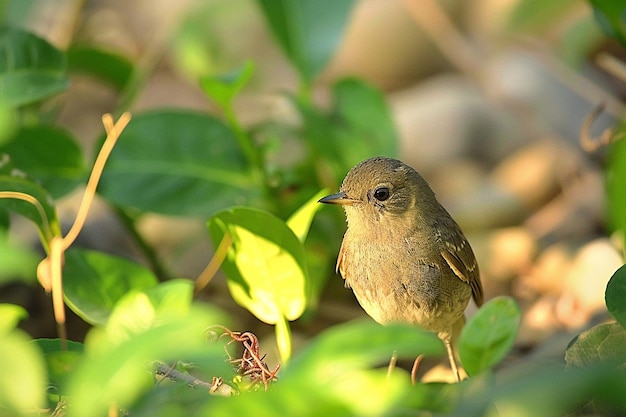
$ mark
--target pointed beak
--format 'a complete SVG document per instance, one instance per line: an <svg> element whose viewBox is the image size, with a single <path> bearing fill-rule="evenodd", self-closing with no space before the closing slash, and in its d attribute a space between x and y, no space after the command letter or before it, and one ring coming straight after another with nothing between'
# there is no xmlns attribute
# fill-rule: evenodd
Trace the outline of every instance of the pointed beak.
<svg viewBox="0 0 626 417"><path fill-rule="evenodd" d="M317 201L320 203L329 204L348 205L352 205L361 201L359 200L352 199L347 196L345 192L340 192L335 194L329 195Z"/></svg>

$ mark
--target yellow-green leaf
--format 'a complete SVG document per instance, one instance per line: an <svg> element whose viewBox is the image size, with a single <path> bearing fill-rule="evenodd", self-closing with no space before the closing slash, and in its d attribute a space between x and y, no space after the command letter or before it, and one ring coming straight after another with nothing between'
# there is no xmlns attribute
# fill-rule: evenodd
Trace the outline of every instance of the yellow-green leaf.
<svg viewBox="0 0 626 417"><path fill-rule="evenodd" d="M210 219L208 225L212 239L217 245L228 232L233 241L222 267L227 277L230 291L236 302L246 308L261 320L269 324L277 324L283 317L293 321L302 314L306 306L306 288L308 280L308 273L303 245L284 222L270 213L256 209L241 207L237 207L218 213Z"/></svg>
<svg viewBox="0 0 626 417"><path fill-rule="evenodd" d="M318 200L328 194L328 189L323 189L315 195L308 201L291 215L287 222L288 226L302 243L306 239L311 223L315 214L320 207Z"/></svg>

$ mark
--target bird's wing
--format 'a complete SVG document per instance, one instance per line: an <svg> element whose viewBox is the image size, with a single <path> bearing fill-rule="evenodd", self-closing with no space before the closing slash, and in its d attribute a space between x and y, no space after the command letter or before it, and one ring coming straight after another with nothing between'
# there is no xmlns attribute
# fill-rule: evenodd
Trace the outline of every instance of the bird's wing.
<svg viewBox="0 0 626 417"><path fill-rule="evenodd" d="M474 254L469 243L462 234L459 228L459 233L452 233L444 241L444 246L441 252L442 256L455 274L462 280L470 285L472 292L472 296L477 306L483 305L483 292L479 270Z"/></svg>
<svg viewBox="0 0 626 417"><path fill-rule="evenodd" d="M345 255L347 251L346 246L346 241L345 238L342 242L340 250L338 256L336 266L336 270L344 280L346 282L346 286L348 286L346 279L346 271L349 269L346 265L346 257Z"/></svg>

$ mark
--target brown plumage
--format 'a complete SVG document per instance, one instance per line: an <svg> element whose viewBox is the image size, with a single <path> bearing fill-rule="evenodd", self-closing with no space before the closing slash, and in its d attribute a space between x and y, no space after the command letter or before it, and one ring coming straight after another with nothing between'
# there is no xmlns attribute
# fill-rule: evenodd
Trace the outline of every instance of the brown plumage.
<svg viewBox="0 0 626 417"><path fill-rule="evenodd" d="M395 159L376 157L362 162L349 171L339 192L321 199L322 203L339 204L344 207L348 225L337 260L337 269L364 309L373 319L382 324L396 322L413 324L437 333L445 343L453 372L459 380L453 347L464 322L464 312L471 296L479 307L484 301L478 266L470 245L458 225L436 199L429 185L414 169Z"/></svg>

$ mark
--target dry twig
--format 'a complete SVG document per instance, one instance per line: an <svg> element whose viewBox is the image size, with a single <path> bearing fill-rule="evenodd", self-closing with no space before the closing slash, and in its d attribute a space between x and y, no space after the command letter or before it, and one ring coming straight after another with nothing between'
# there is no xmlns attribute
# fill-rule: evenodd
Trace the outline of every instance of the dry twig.
<svg viewBox="0 0 626 417"><path fill-rule="evenodd" d="M226 351L230 362L238 367L237 372L244 376L249 376L251 382L255 383L259 382L263 383L265 389L267 389L270 382L277 380L277 374L281 365L279 363L274 370L270 370L268 366L264 361L266 355L261 356L258 338L251 332L234 332L222 326L214 326L220 328L224 332L218 337L229 336L232 340L227 343L227 346L234 342L242 343L243 349L242 358L233 358L227 350Z"/></svg>
<svg viewBox="0 0 626 417"><path fill-rule="evenodd" d="M581 127L580 136L580 142L582 147L585 151L590 153L610 144L626 137L626 132L614 133L613 129L608 128L604 130L600 136L594 138L590 133L590 128L597 118L603 111L605 107L605 103L599 103L585 119Z"/></svg>

